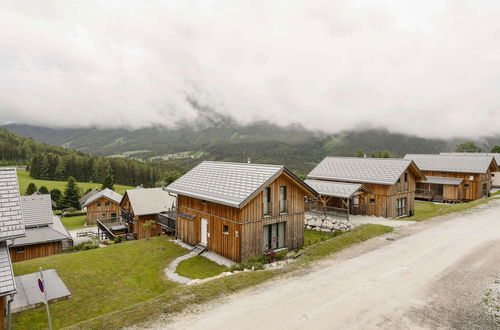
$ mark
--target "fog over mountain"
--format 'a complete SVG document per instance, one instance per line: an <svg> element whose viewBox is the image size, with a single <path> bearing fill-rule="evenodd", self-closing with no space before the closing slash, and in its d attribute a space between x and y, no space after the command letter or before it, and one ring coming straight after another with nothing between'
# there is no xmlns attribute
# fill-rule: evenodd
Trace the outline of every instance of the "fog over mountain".
<svg viewBox="0 0 500 330"><path fill-rule="evenodd" d="M138 128L156 125L171 126L183 121L191 122L200 115L193 102L231 116L238 123L264 121L284 126L297 123L310 130L335 132L367 125L425 137L475 137L497 134L500 120L498 90L500 83L500 2L492 0L464 1L409 1L375 2L366 0L354 1L262 1L240 2L216 1L80 1L5 1L0 4L0 123L21 123L57 127L89 127Z"/></svg>

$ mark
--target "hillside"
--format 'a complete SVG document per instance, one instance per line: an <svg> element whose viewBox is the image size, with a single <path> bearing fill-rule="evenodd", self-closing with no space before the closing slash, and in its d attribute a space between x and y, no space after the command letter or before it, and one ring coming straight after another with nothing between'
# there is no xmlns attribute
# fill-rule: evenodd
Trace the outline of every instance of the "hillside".
<svg viewBox="0 0 500 330"><path fill-rule="evenodd" d="M305 174L326 155L353 156L360 150L368 155L386 149L399 158L407 153L435 153L454 150L455 146L467 139L429 139L390 132L384 129L362 129L346 131L335 134L329 134L308 130L298 125L284 127L262 122L242 125L227 116L211 113L202 113L198 121L191 123L182 123L174 127L154 127L131 130L110 128L106 129L92 128L48 128L37 126L14 124L3 126L8 130L36 140L86 152L96 155L135 159L143 161L161 161L186 170L203 160L244 161L249 158L254 162L285 164L299 174ZM500 144L500 136L480 139L476 141L483 149L490 150L493 145Z"/></svg>

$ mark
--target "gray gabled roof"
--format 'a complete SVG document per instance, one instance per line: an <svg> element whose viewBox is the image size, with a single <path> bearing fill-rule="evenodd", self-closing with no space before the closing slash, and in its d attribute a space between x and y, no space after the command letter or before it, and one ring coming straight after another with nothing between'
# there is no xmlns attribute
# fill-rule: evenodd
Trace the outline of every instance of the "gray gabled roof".
<svg viewBox="0 0 500 330"><path fill-rule="evenodd" d="M133 212L135 216L154 214L171 210L175 205L175 197L171 196L162 188L144 188L142 189L135 189L127 190L126 193L132 207Z"/></svg>
<svg viewBox="0 0 500 330"><path fill-rule="evenodd" d="M15 292L16 288L14 278L10 257L9 250L5 241L1 241L0 244L0 296L4 296Z"/></svg>
<svg viewBox="0 0 500 330"><path fill-rule="evenodd" d="M357 184L341 182L314 180L308 179L304 181L311 187L319 194L323 196L327 196L343 198L349 198L359 191L370 192L369 190L365 188L362 184Z"/></svg>
<svg viewBox="0 0 500 330"><path fill-rule="evenodd" d="M120 203L123 197L122 195L108 188L105 189L93 195L89 198L86 201L81 207L85 207L91 204L101 198L106 198L117 203L118 204Z"/></svg>
<svg viewBox="0 0 500 330"><path fill-rule="evenodd" d="M19 188L16 170L13 168L0 168L0 242L12 238L24 236L24 228L21 203L19 193Z"/></svg>
<svg viewBox="0 0 500 330"><path fill-rule="evenodd" d="M458 178L439 177L433 176L426 176L426 180L421 182L424 183L436 184L449 185L460 185L463 180L464 179Z"/></svg>
<svg viewBox="0 0 500 330"><path fill-rule="evenodd" d="M11 245L11 247L25 246L29 245L46 243L55 242L71 239L49 226L45 226L43 227L39 227L27 228L25 237L15 239Z"/></svg>
<svg viewBox="0 0 500 330"><path fill-rule="evenodd" d="M369 158L347 157L325 157L308 175L308 179L314 179L338 181L348 182L381 184L386 185L394 185L408 167L412 165L412 160L385 158ZM416 172L421 172L416 168Z"/></svg>
<svg viewBox="0 0 500 330"><path fill-rule="evenodd" d="M91 197L99 192L99 190L95 189L93 189L91 190L80 198L79 200L79 204L82 205Z"/></svg>
<svg viewBox="0 0 500 330"><path fill-rule="evenodd" d="M279 165L271 165L239 163L204 161L174 182L165 189L172 193L187 196L233 207L241 208L257 193L281 174L285 172L293 177L314 195L314 190L292 174L285 166Z"/></svg>
<svg viewBox="0 0 500 330"><path fill-rule="evenodd" d="M492 163L496 165L492 156L482 156L472 157L464 155L449 155L427 154L407 154L404 159L413 160L421 170L426 171L458 172L461 173L473 173L482 174L487 172Z"/></svg>
<svg viewBox="0 0 500 330"><path fill-rule="evenodd" d="M477 157L478 156L493 156L498 166L500 166L500 153L481 153L461 152L442 152L439 154L444 155L461 155Z"/></svg>
<svg viewBox="0 0 500 330"><path fill-rule="evenodd" d="M43 195L39 195L21 196L21 203L22 207L24 224L25 228L34 227L32 226L48 225L53 223L53 214L50 195Z"/></svg>

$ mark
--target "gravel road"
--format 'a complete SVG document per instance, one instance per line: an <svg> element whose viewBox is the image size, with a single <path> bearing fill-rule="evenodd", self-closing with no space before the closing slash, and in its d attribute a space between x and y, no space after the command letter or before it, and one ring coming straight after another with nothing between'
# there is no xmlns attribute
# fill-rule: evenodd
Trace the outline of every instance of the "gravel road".
<svg viewBox="0 0 500 330"><path fill-rule="evenodd" d="M500 276L500 199L488 205L469 211L420 223L404 228L400 228L390 236L394 241L379 237L342 252L317 264L310 270L275 280L203 306L178 316L170 323L157 321L152 328L195 329L375 329L490 329L500 328L492 315L488 313L483 300L486 291Z"/></svg>

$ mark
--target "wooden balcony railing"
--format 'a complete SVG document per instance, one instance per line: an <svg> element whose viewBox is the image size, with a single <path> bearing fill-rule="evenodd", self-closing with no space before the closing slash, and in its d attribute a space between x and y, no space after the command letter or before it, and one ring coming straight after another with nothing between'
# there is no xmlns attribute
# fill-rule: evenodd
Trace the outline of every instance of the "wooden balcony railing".
<svg viewBox="0 0 500 330"><path fill-rule="evenodd" d="M306 212L317 213L330 216L342 218L347 219L349 219L349 210L347 209L328 206L324 206L320 203L309 203L305 204L305 210Z"/></svg>

